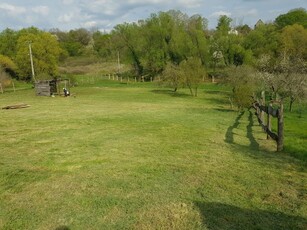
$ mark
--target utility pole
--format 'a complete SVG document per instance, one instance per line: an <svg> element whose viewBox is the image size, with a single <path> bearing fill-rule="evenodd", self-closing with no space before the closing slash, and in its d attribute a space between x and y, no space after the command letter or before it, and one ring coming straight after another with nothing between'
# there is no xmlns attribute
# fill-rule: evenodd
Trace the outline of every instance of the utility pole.
<svg viewBox="0 0 307 230"><path fill-rule="evenodd" d="M29 41L29 50L31 65L32 75L34 82L36 82L34 68L33 61L32 52L31 41Z"/></svg>

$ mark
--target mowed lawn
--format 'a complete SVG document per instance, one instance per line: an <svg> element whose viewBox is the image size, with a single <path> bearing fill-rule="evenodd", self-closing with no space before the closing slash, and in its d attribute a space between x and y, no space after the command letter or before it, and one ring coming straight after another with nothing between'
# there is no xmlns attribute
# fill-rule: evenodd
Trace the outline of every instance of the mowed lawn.
<svg viewBox="0 0 307 230"><path fill-rule="evenodd" d="M0 110L0 229L169 229L307 229L307 177L306 162L293 157L288 153L275 153L276 146L274 142L266 140L266 136L261 130L252 111L238 112L230 109L227 93L220 86L211 86L201 89L197 98L190 97L187 90L182 90L175 94L168 90L149 84L110 84L105 83L84 87L77 87L72 89L73 96L68 98L60 97L36 97L31 89L8 93L0 95L0 106L22 103L32 105L28 108L13 110Z"/></svg>

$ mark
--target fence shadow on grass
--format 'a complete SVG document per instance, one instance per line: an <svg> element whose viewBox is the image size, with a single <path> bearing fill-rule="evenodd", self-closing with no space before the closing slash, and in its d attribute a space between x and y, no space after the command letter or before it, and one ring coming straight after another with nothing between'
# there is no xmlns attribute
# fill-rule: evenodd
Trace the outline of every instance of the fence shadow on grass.
<svg viewBox="0 0 307 230"><path fill-rule="evenodd" d="M280 212L273 212L261 210L251 210L230 205L226 204L211 202L195 202L196 207L200 210L201 215L203 224L205 226L209 229L221 229L225 230L242 229L277 229L282 230L295 229L300 230L307 229L307 219L301 217L288 215Z"/></svg>

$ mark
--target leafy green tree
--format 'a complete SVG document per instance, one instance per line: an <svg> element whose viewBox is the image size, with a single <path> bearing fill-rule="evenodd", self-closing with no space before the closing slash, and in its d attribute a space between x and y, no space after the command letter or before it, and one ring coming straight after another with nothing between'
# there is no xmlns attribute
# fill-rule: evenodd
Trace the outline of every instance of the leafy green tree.
<svg viewBox="0 0 307 230"><path fill-rule="evenodd" d="M115 58L114 50L113 45L114 47L112 40L112 35L107 33L103 33L99 31L97 31L93 33L94 47L93 47L99 57L103 58L105 60L114 60Z"/></svg>
<svg viewBox="0 0 307 230"><path fill-rule="evenodd" d="M289 57L293 59L298 58L302 58L306 60L307 60L307 29L304 29L304 27L300 25L296 24L292 25L291 25L284 27L280 36L281 48L281 52L284 57L285 58Z"/></svg>
<svg viewBox="0 0 307 230"><path fill-rule="evenodd" d="M140 21L137 23L117 25L112 32L109 39L112 43L116 45L115 49L121 51L121 57L126 57L125 60L133 64L137 76L154 77L162 73L165 69L168 62L177 65L191 57L196 57L200 59L203 66L209 63L209 45L206 36L207 20L198 15L190 17L179 11L161 12L157 14L153 14L146 20ZM103 46L106 47L105 43Z"/></svg>
<svg viewBox="0 0 307 230"><path fill-rule="evenodd" d="M217 33L218 33L222 36L226 36L228 35L230 30L231 30L231 25L232 19L229 17L225 15L223 15L219 17L217 27L216 26Z"/></svg>
<svg viewBox="0 0 307 230"><path fill-rule="evenodd" d="M91 33L87 30L83 28L81 28L74 30L70 30L68 34L69 34L69 38L72 42L73 41L80 43L83 46L87 46L90 42L92 37Z"/></svg>
<svg viewBox="0 0 307 230"><path fill-rule="evenodd" d="M249 34L252 30L247 24L243 24L245 25L240 25L236 27L236 29L238 32L240 34L245 36Z"/></svg>
<svg viewBox="0 0 307 230"><path fill-rule="evenodd" d="M16 49L18 37L18 32L15 31L7 28L8 29L6 29L0 33L0 53L11 58L15 57L16 53Z"/></svg>
<svg viewBox="0 0 307 230"><path fill-rule="evenodd" d="M183 86L184 84L184 80L182 72L178 65L168 62L162 74L162 85L173 88L175 93L176 91L177 93L178 88Z"/></svg>
<svg viewBox="0 0 307 230"><path fill-rule="evenodd" d="M186 86L189 88L191 95L197 97L198 93L198 89L203 79L206 75L206 71L199 58L191 57L186 60L182 61L179 66L180 68L181 73L184 77Z"/></svg>
<svg viewBox="0 0 307 230"><path fill-rule="evenodd" d="M237 105L239 109L248 108L250 107L253 101L253 97L261 87L259 79L257 77L256 70L254 70L251 66L243 65L241 66L235 67L231 67L228 71L228 78L227 76L226 81L232 88L232 101Z"/></svg>
<svg viewBox="0 0 307 230"><path fill-rule="evenodd" d="M231 28L232 19L224 15L219 18L218 25L213 37L211 41L211 49L212 65L215 72L216 66L228 66L233 65L237 66L245 64L251 62L251 53L249 49L247 49L243 46L245 37L245 35ZM223 62L220 61L223 60Z"/></svg>
<svg viewBox="0 0 307 230"><path fill-rule="evenodd" d="M185 30L185 25L187 24L188 16L180 11L171 10L167 12L161 12L157 15L153 14L149 21L148 19L143 29L146 40L146 46L145 50L152 50L146 53L155 53L155 50L160 50L160 53L157 53L159 62L160 67L165 66L168 61L169 61L178 65L183 60L189 55L189 49L186 44L192 41L188 41L187 34Z"/></svg>
<svg viewBox="0 0 307 230"><path fill-rule="evenodd" d="M144 68L148 75L153 76L161 73L165 68L166 64L168 60L168 44L172 38L173 22L171 18L168 14L162 12L158 14L152 14L150 18L144 22L141 26L141 32L144 39L144 45L143 50L145 51L142 55L142 61Z"/></svg>
<svg viewBox="0 0 307 230"><path fill-rule="evenodd" d="M289 107L291 112L294 102L299 101L306 98L307 92L307 81L306 77L307 73L307 30L301 25L295 24L293 25L289 25L283 28L280 37L281 48L280 49L280 55L279 59L275 63L273 72L275 76L275 82L277 82L279 87L277 92L283 97L289 97Z"/></svg>
<svg viewBox="0 0 307 230"><path fill-rule="evenodd" d="M170 60L174 63L179 64L190 56L192 56L193 50L194 50L193 43L188 34L186 33L185 28L183 23L181 23L174 26L174 27L172 35L172 39L169 44L169 54Z"/></svg>
<svg viewBox="0 0 307 230"><path fill-rule="evenodd" d="M117 25L112 32L112 35L115 42L116 40L117 49L121 51L122 55L124 53L131 62L133 67L135 71L136 76L140 79L142 77L144 68L141 61L141 55L143 51L142 49L144 42L144 40L142 36L140 36L140 30L139 26L135 23L130 24L126 23L118 25Z"/></svg>
<svg viewBox="0 0 307 230"><path fill-rule="evenodd" d="M242 46L247 50L251 50L256 58L260 58L263 55L269 55L273 57L276 57L278 53L279 48L279 34L275 25L273 24L265 24L258 27L254 30L252 31L245 37Z"/></svg>
<svg viewBox="0 0 307 230"><path fill-rule="evenodd" d="M301 25L306 29L307 27L307 11L303 8L297 8L299 9L294 9L289 11L288 13L279 15L275 20L275 23L279 29L281 29L287 26L296 24Z"/></svg>
<svg viewBox="0 0 307 230"><path fill-rule="evenodd" d="M3 71L3 69L0 65L0 80L2 91L3 89L4 88L11 83L11 79L10 77L4 69Z"/></svg>
<svg viewBox="0 0 307 230"><path fill-rule="evenodd" d="M35 72L36 76L43 75L48 75L53 77L57 76L58 72L58 64L59 58L61 51L57 38L49 33L40 31L32 28L33 29L22 31L18 40L17 47L16 63L18 67L18 70L20 78L26 80L30 80L31 76L31 69L29 53L29 43L31 43L33 60Z"/></svg>
<svg viewBox="0 0 307 230"><path fill-rule="evenodd" d="M198 93L198 89L203 79L206 75L206 71L200 59L196 57L191 57L186 60L183 60L179 65L169 62L168 62L166 67L162 75L162 84L172 88L174 88L175 93L179 87L183 87L185 86L189 88L191 95L196 97Z"/></svg>
<svg viewBox="0 0 307 230"><path fill-rule="evenodd" d="M190 56L199 58L204 66L208 66L209 62L209 55L210 57L209 50L209 43L206 37L206 32L208 24L208 20L204 18L199 15L194 15L188 19L187 32L192 42L191 52Z"/></svg>
<svg viewBox="0 0 307 230"><path fill-rule="evenodd" d="M65 32L61 31L58 29L54 29L50 30L50 33L56 36L62 48L63 49L64 49L69 56L77 56L86 55L89 53L89 48L92 49L90 52L94 51L93 50L93 47L88 47L91 45L92 37L93 39L91 32L83 28L81 28L74 30L70 30L69 32ZM65 52L63 53L62 51L62 54L66 53Z"/></svg>
<svg viewBox="0 0 307 230"><path fill-rule="evenodd" d="M11 77L15 77L16 79L17 75L17 67L15 63L8 57L0 54L0 64L1 70L5 72L11 76Z"/></svg>

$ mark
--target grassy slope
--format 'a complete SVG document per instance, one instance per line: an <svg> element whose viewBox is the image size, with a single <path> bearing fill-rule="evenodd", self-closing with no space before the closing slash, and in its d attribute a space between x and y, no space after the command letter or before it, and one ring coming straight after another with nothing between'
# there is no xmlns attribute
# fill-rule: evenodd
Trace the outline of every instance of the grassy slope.
<svg viewBox="0 0 307 230"><path fill-rule="evenodd" d="M275 153L275 144L266 140L250 111L240 113L229 110L225 94L218 92L219 88L209 88L197 98L192 98L184 94L175 94L163 89L155 89L148 85L144 87L128 87L124 84L109 85L105 83L95 86L73 88L76 97L58 98L35 97L32 90L28 90L0 95L0 106L22 102L30 104L31 108L16 110L0 110L0 147L0 229L55 229L61 226L71 229L121 229L125 228L142 229L307 229L307 179L306 164L284 153Z"/></svg>

